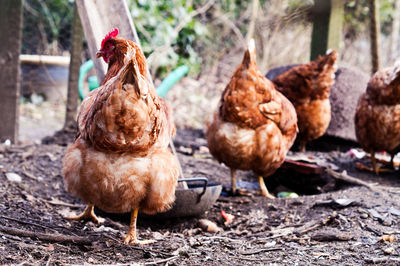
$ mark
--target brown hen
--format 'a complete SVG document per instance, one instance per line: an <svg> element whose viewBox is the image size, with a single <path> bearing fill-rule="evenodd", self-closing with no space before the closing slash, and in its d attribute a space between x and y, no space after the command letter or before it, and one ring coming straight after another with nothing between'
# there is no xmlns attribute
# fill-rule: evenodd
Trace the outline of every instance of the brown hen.
<svg viewBox="0 0 400 266"><path fill-rule="evenodd" d="M89 205L82 214L72 219L92 219L97 222L99 221L93 210L95 205L106 212L115 213L132 212L130 229L124 243L137 243L144 244L149 242L139 241L136 237L136 222L138 211L150 214L165 211L170 207L174 200L178 174L178 162L169 150L168 145L174 131L170 110L164 101L157 96L155 90L146 77L146 63L143 54L138 46L132 42L114 37L103 41L102 48L108 47L113 53L104 54L106 62L109 62L109 68L103 85L89 94L82 104L78 118L78 136L73 145L69 147L63 161L63 172L66 189L72 194L80 198ZM112 46L106 46L110 42Z"/></svg>
<svg viewBox="0 0 400 266"><path fill-rule="evenodd" d="M220 162L222 162L231 169L232 185L232 192L236 194L237 186L235 173L237 169L254 171L258 178L262 194L266 197L273 198L266 188L263 177L271 175L283 162L287 152L293 143L297 133L297 121L294 107L282 94L275 89L275 85L260 73L256 64L256 54L254 41L250 40L249 47L245 52L243 60L236 70L231 80L223 92L218 108L208 126L207 135L208 146L212 155Z"/></svg>
<svg viewBox="0 0 400 266"><path fill-rule="evenodd" d="M298 121L299 132L297 139L301 151L305 151L306 143L323 135L326 131L329 125L331 118L331 108L329 98L331 85L334 83L335 73L337 67L336 63L338 56L337 51L333 51L324 56L320 56L314 61L308 63L295 66L272 80L277 86L279 91L285 95L292 103L296 110Z"/></svg>
<svg viewBox="0 0 400 266"><path fill-rule="evenodd" d="M376 165L375 154L376 150L386 150L391 156L391 165L393 168L393 159L396 153L400 152L400 63L397 63L395 67L389 68L376 72L369 81L366 92L360 96L356 109L355 120L356 137L361 146L365 151L370 152L374 171L378 174L378 169Z"/></svg>

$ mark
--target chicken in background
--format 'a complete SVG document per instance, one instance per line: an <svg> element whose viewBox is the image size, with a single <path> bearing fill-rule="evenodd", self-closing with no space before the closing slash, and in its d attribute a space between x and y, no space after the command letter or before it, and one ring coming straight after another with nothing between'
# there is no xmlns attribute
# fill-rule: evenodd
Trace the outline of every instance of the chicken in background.
<svg viewBox="0 0 400 266"><path fill-rule="evenodd" d="M263 76L259 71L256 64L256 53L254 40L250 40L248 48L245 52L243 60L236 70L229 83L222 94L218 108L208 126L206 134L209 149L211 153L218 161L223 163L231 169L232 187L233 194L237 193L237 184L235 176L235 170L252 170L258 177L262 195L269 198L275 198L268 191L265 185L263 177L270 176L283 162L286 154L294 142L297 132L297 120L294 106L281 93L277 91L274 84Z"/></svg>
<svg viewBox="0 0 400 266"><path fill-rule="evenodd" d="M357 140L363 149L371 154L371 158L374 172L378 173L379 171L376 164L375 151L385 150L391 155L391 165L394 169L393 160L394 156L400 151L400 62L397 62L394 67L384 69L375 73L371 78L367 86L366 92L361 95L357 105L355 117L355 128Z"/></svg>
<svg viewBox="0 0 400 266"><path fill-rule="evenodd" d="M157 96L155 89L146 78L146 63L144 55L138 46L133 42L116 37L119 31L112 31L104 38L98 56L102 56L109 65L105 80L99 88L91 92L83 102L78 117L78 135L73 145L69 147L63 160L63 174L66 188L68 192L80 198L88 205L81 215L69 218L76 220L89 219L99 222L94 212L95 205L106 212L113 213L132 212L131 218L130 229L124 241L128 244L145 244L152 241L139 241L136 236L136 223L138 211L151 214L168 210L174 201L175 197L175 189L178 177L178 161L168 149L169 142L175 131L170 110L165 102Z"/></svg>
<svg viewBox="0 0 400 266"><path fill-rule="evenodd" d="M326 131L329 125L331 118L331 107L329 99L330 89L334 82L338 56L337 51L333 51L323 56L319 56L318 59L308 63L295 66L272 80L277 86L279 91L289 99L294 106L296 110L298 122L299 132L297 136L297 141L299 144L300 151L304 152L306 148L306 143L323 135Z"/></svg>

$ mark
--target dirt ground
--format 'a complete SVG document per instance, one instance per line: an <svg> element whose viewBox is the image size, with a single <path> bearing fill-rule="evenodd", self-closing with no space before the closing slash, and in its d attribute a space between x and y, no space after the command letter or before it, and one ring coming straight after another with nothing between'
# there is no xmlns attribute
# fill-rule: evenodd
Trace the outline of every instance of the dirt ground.
<svg viewBox="0 0 400 266"><path fill-rule="evenodd" d="M226 167L215 162L207 151L204 135L201 131L180 130L175 141L185 176L205 175L213 182L221 182L224 188L221 196L209 211L200 217L168 219L138 219L138 233L140 239L155 239L156 243L144 246L127 246L121 240L128 230L129 216L100 214L106 221L101 225L66 220L65 216L83 211L84 206L78 199L71 196L64 190L61 172L61 162L67 143L72 140L73 132L45 139L44 144L0 146L0 264L39 264L44 265L85 264L196 265L238 265L269 264L320 265L335 264L346 265L377 264L400 265L400 181L398 171L377 175L356 169L355 164L358 160L351 156L348 151L354 144L341 142L326 138L313 144L305 156L334 168L337 173L346 170L347 174L373 185L369 187L339 180L326 173L309 175L300 174L289 169L278 170L273 176L266 179L267 187L275 194L281 191L295 192L301 196L297 198L285 198L267 199L260 196L253 175L249 172L239 172L240 184L251 193L246 196L229 196L230 174ZM206 219L216 223L221 230L217 232L208 232L201 224L200 219ZM232 223L224 225L221 215L222 210L234 216ZM290 156L298 156L300 153L291 152ZM16 173L21 179L16 178L9 173ZM364 163L369 164L368 159L361 159Z"/></svg>

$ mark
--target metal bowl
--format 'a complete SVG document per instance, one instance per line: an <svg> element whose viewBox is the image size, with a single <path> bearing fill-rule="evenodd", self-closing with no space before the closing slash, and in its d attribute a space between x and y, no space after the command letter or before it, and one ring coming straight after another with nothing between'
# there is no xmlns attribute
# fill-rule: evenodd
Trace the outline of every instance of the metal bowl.
<svg viewBox="0 0 400 266"><path fill-rule="evenodd" d="M173 206L169 211L162 213L158 213L154 215L148 215L142 214L141 217L158 218L174 218L183 217L198 216L202 214L206 211L211 208L218 198L222 190L222 184L208 184L208 178L204 177L194 177L190 178L179 179L178 182L186 182L188 185L188 189L176 189L175 196L176 194L176 199ZM196 184L190 184L193 182L197 182ZM202 182L199 186L198 182Z"/></svg>

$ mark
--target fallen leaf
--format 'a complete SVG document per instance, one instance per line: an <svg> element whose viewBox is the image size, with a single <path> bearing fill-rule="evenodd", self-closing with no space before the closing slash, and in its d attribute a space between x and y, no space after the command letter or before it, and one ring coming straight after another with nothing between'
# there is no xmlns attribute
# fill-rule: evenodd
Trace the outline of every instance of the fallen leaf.
<svg viewBox="0 0 400 266"><path fill-rule="evenodd" d="M22 180L21 176L17 175L19 174L13 173L6 173L6 176L9 181L12 182L20 183Z"/></svg>
<svg viewBox="0 0 400 266"><path fill-rule="evenodd" d="M199 222L199 227L204 231L216 233L217 232L221 232L224 230L221 228L215 223L209 220L205 219L200 219Z"/></svg>
<svg viewBox="0 0 400 266"><path fill-rule="evenodd" d="M382 243L387 241L391 243L393 243L395 240L395 236L391 234L389 235L382 235L378 241L380 243Z"/></svg>

